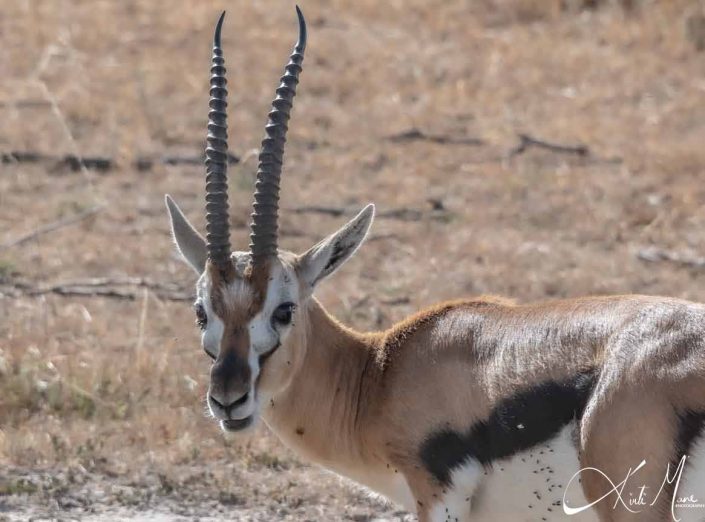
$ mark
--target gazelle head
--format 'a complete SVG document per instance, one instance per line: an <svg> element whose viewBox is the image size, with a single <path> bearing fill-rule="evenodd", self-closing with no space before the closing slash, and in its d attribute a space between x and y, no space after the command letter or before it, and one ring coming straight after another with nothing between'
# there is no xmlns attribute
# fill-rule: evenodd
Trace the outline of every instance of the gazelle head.
<svg viewBox="0 0 705 522"><path fill-rule="evenodd" d="M283 75L270 111L260 152L252 215L249 251L232 251L230 246L227 183L226 71L221 46L221 31L224 14L220 17L215 30L210 85L210 103L206 155L206 240L199 234L170 197L165 196L174 239L183 258L199 275L195 308L197 322L202 331L202 347L213 361L207 398L209 410L225 430L235 431L250 427L256 419L260 405L270 396L286 387L303 361L301 337L306 335L305 306L317 284L336 270L353 254L365 238L374 217L374 206L369 205L343 227L302 254L298 255L278 249L278 208L280 177L288 122L306 44L306 24L298 6L299 37Z"/></svg>

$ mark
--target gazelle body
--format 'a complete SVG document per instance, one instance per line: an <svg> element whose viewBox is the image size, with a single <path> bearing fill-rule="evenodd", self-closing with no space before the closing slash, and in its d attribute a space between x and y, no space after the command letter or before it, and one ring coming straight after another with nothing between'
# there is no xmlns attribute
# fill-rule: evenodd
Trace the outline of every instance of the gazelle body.
<svg viewBox="0 0 705 522"><path fill-rule="evenodd" d="M231 252L228 238L224 70L220 42L220 19L215 37L207 176L208 240L198 234L171 199L167 197L175 241L184 258L198 273L196 310L204 349L214 360L207 400L211 413L226 431L250 429L259 417L288 445L305 457L355 481L417 513L420 521L505 521L578 520L705 521L705 476L705 306L674 299L634 296L577 299L525 306L494 298L450 302L425 310L383 332L359 333L338 323L313 296L315 286L349 259L364 240L375 212L370 205L340 230L299 256L277 248L277 201L286 129L305 46L305 25L299 11L300 37L277 93L260 156L250 252Z"/></svg>

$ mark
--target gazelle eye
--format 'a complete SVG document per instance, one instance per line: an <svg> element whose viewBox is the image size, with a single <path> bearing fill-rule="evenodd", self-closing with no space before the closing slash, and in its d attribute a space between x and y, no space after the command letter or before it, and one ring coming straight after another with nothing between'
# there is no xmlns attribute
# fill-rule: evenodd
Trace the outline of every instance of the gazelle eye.
<svg viewBox="0 0 705 522"><path fill-rule="evenodd" d="M207 323L207 315L205 310L202 304L199 303L194 306L194 308L196 315L196 323L202 331L206 329Z"/></svg>
<svg viewBox="0 0 705 522"><path fill-rule="evenodd" d="M280 325L285 326L290 324L293 317L293 313L295 309L295 304L288 302L280 305L276 308L272 316L272 321L274 325Z"/></svg>

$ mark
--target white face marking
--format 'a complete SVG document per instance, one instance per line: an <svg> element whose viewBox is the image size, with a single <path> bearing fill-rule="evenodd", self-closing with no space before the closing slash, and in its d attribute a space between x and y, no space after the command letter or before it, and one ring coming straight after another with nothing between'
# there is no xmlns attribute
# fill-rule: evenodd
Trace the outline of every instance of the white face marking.
<svg viewBox="0 0 705 522"><path fill-rule="evenodd" d="M281 345L291 329L291 325L278 323L272 319L275 310L284 303L298 304L298 283L294 269L279 262L273 262L263 307L250 321L248 325L250 344L248 352L248 363L251 371L250 390L254 390L260 373L261 357L270 353ZM218 355L225 327L223 320L216 315L212 305L208 277L205 273L199 278L197 305L203 306L207 316L207 323L202 335L202 345L205 351L215 359ZM237 278L223 293L224 305L233 309L240 307L249 307L254 296L251 288L245 280ZM252 416L257 411L262 399L259 393L250 393L246 402L231 410L228 416L224 411L219 411L208 401L211 412L215 417L221 419L242 419ZM249 254L237 252L233 254L237 270L242 274L249 260Z"/></svg>
<svg viewBox="0 0 705 522"><path fill-rule="evenodd" d="M298 283L295 272L292 268L277 263L272 266L266 294L265 302L261 310L249 323L250 348L249 357L253 375L259 375L261 358L269 355L281 347L296 321L296 311L290 325L279 324L273 319L273 315L279 306L288 303L293 303L296 307L299 302L299 296ZM270 399L271 390L258 389L258 402L263 403Z"/></svg>
<svg viewBox="0 0 705 522"><path fill-rule="evenodd" d="M250 322L249 326L251 347L257 355L265 354L279 345L290 330L289 326L275 325L272 320L272 315L277 307L285 303L291 303L298 304L298 284L293 269L277 264L272 266L264 305L262 309Z"/></svg>
<svg viewBox="0 0 705 522"><path fill-rule="evenodd" d="M579 522L597 522L597 516L590 510L567 518L561 504L565 488L571 477L581 469L573 441L574 423L567 425L553 440L493 464L493 468L486 472L476 461L469 461L452 472L452 484L439 504L432 507L431 518L433 522L459 521L494 522L499 520L524 521L545 520L550 522L569 519ZM588 504L577 482L566 495L566 502L572 506Z"/></svg>
<svg viewBox="0 0 705 522"><path fill-rule="evenodd" d="M201 304L206 312L207 320L206 326L201 335L201 341L203 349L213 358L217 357L224 330L224 323L214 312L211 302L209 286L205 272L198 281L197 290L198 297L196 303L197 306Z"/></svg>

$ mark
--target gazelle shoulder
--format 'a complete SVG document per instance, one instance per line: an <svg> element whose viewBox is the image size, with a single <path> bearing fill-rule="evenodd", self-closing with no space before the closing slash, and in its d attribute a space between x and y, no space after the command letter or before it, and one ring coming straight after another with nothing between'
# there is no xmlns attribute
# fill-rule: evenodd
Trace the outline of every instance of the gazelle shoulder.
<svg viewBox="0 0 705 522"><path fill-rule="evenodd" d="M378 363L384 368L399 351L406 345L414 346L417 339L426 339L430 336L437 337L434 333L439 329L452 328L469 329L474 321L482 321L490 311L498 313L516 306L515 301L497 296L481 296L475 298L444 301L423 309L395 324L378 336L379 342L377 353Z"/></svg>

